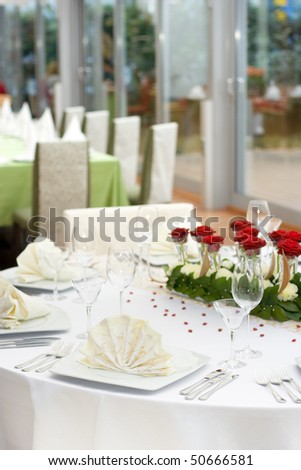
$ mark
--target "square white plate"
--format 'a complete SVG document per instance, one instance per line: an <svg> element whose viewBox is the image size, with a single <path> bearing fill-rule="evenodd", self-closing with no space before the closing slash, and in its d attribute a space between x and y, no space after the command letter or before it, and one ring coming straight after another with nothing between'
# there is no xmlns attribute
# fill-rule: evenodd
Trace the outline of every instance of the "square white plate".
<svg viewBox="0 0 301 470"><path fill-rule="evenodd" d="M34 282L28 283L21 282L17 280L16 275L17 267L13 267L1 271L0 274L4 279L12 284L16 287L19 288L25 292L33 291L53 291L54 287L54 283L53 280L47 280L47 279ZM67 281L63 282L58 282L58 291L64 291L72 288L71 281Z"/></svg>
<svg viewBox="0 0 301 470"><path fill-rule="evenodd" d="M68 316L65 311L57 307L49 306L50 310L49 314L45 316L22 322L18 327L11 329L0 329L0 336L7 335L12 335L24 333L28 333L52 331L64 331L70 329L70 321Z"/></svg>
<svg viewBox="0 0 301 470"><path fill-rule="evenodd" d="M78 351L60 360L51 370L52 373L62 376L95 382L132 388L149 391L155 391L175 382L180 379L188 375L202 367L209 362L210 358L202 354L192 351L171 347L165 349L173 356L173 360L176 371L172 374L167 376L153 377L146 377L138 375L98 369L94 368L90 368L80 363L79 360L82 356Z"/></svg>

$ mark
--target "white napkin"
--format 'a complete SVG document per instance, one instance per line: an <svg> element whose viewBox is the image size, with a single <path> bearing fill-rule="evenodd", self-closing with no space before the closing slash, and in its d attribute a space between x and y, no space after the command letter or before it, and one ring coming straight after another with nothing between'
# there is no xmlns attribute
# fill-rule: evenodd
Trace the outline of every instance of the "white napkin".
<svg viewBox="0 0 301 470"><path fill-rule="evenodd" d="M32 120L25 123L24 122L24 127L23 129L24 131L26 147L25 151L21 154L14 157L15 162L16 161L33 161L35 157L35 153L37 140L36 130L33 122Z"/></svg>
<svg viewBox="0 0 301 470"><path fill-rule="evenodd" d="M140 375L147 376L163 376L171 374L174 370L171 363L172 356L165 351L162 345L161 335L150 327L148 323L142 320L126 316L114 316L106 318L96 326L90 330L86 343L81 347L80 352L85 356L80 362L89 367Z"/></svg>
<svg viewBox="0 0 301 470"><path fill-rule="evenodd" d="M20 322L44 316L50 313L50 307L44 304L35 298L27 295L19 290L2 278L0 278L0 328L11 329L19 326Z"/></svg>
<svg viewBox="0 0 301 470"><path fill-rule="evenodd" d="M30 283L39 281L45 279L53 279L53 273L51 269L43 258L42 251L48 255L46 256L53 256L58 253L59 248L55 246L53 242L48 239L42 241L29 244L21 254L17 258L18 268L16 272L16 276L19 282ZM73 267L69 266L65 263L59 273L58 280L61 281L68 281L78 276L78 271Z"/></svg>
<svg viewBox="0 0 301 470"><path fill-rule="evenodd" d="M58 137L53 119L50 108L46 108L43 113L41 117L37 120L36 125L37 137L38 141L50 141L57 140Z"/></svg>
<svg viewBox="0 0 301 470"><path fill-rule="evenodd" d="M80 124L79 120L77 116L73 116L62 138L63 141L87 141L86 136L82 133Z"/></svg>
<svg viewBox="0 0 301 470"><path fill-rule="evenodd" d="M175 243L167 240L170 239L170 231L167 226L167 224L160 224L158 231L158 241L152 241L150 249L150 256L157 256L166 254L171 255L177 255L177 251ZM189 258L193 258L197 259L199 255L198 256L198 251L196 242L188 235L187 242L187 255Z"/></svg>

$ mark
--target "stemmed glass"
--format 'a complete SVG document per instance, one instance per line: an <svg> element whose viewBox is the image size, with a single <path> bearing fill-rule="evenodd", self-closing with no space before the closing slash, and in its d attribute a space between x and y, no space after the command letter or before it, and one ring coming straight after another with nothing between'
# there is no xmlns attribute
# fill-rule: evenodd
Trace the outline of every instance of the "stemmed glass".
<svg viewBox="0 0 301 470"><path fill-rule="evenodd" d="M95 237L94 230L91 231L89 227L75 227L72 234L72 249L75 257L78 263L82 266L83 270L83 276L86 277L86 270L92 263L96 255Z"/></svg>
<svg viewBox="0 0 301 470"><path fill-rule="evenodd" d="M265 218L266 217L270 216L270 211L267 200L250 200L248 206L246 215L246 219L257 227L260 225L260 224ZM268 218L267 220L267 224L269 222Z"/></svg>
<svg viewBox="0 0 301 470"><path fill-rule="evenodd" d="M120 300L119 307L120 315L122 314L122 310L123 294L125 288L129 286L132 281L134 277L135 271L136 266L133 254L130 248L123 245L114 245L109 248L106 267L107 272L107 276L110 282L118 288L120 292Z"/></svg>
<svg viewBox="0 0 301 470"><path fill-rule="evenodd" d="M137 256L138 260L137 267L137 273L142 280L146 275L147 277L149 262L150 250L153 239L153 225L155 220L158 216L158 211L155 205L140 205L137 212L137 217L140 218L144 229L141 234L146 239L138 243L138 251Z"/></svg>
<svg viewBox="0 0 301 470"><path fill-rule="evenodd" d="M81 339L85 339L88 337L88 333L91 328L91 318L92 306L95 302L97 298L100 293L105 282L105 278L98 276L93 276L86 278L84 277L71 280L74 288L82 300L85 304L86 311L87 317L87 329L85 333L81 333L76 336Z"/></svg>
<svg viewBox="0 0 301 470"><path fill-rule="evenodd" d="M60 272L65 262L69 256L69 250L65 246L61 246L53 244L45 248L40 250L41 259L40 261L44 264L44 268L48 269L51 273L54 282L53 293L45 296L45 299L53 301L57 301L66 298L63 294L59 293L58 288L58 280Z"/></svg>
<svg viewBox="0 0 301 470"><path fill-rule="evenodd" d="M261 268L260 257L255 255L249 257L242 255L234 268L232 280L232 296L239 306L246 310L247 317L247 343L244 349L239 352L243 358L255 358L259 357L263 354L259 351L251 349L249 342L250 328L250 311L260 303L263 295L263 280Z"/></svg>
<svg viewBox="0 0 301 470"><path fill-rule="evenodd" d="M231 369L234 369L242 367L246 365L245 363L240 361L235 357L234 346L235 333L240 327L243 319L247 313L246 309L239 307L236 302L232 299L222 299L213 302L214 307L221 315L226 325L230 332L230 358L224 362L225 366Z"/></svg>

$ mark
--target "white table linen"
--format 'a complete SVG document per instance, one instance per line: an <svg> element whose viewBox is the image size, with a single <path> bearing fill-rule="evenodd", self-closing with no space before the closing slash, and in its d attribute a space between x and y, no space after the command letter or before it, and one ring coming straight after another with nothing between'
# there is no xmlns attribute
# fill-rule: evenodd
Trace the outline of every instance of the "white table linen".
<svg viewBox="0 0 301 470"><path fill-rule="evenodd" d="M147 290L133 286L127 289L124 296L124 313L148 320L153 328L162 334L164 344L194 350L212 357L211 361L204 367L183 379L155 392L149 392L56 376L49 372L38 374L34 372L25 373L14 369L14 365L48 349L44 348L0 350L0 377L1 389L0 412L0 449L220 449L301 449L301 407L288 399L286 404L278 404L267 389L255 383L255 367L286 362L295 379L301 382L301 371L295 363L294 358L301 355L301 329L295 324L289 328L287 324L274 326L265 321L251 318L251 346L264 352L261 358L249 361L248 366L238 370L239 378L204 402L197 400L187 401L179 394L179 390L193 383L217 366L221 360L227 358L229 350L229 334L219 314L199 302L189 300L168 291L154 283ZM79 332L84 331L86 323L84 305L72 302L76 295L71 289L67 299L56 304L70 315L72 330L59 336L69 341ZM114 287L107 283L93 308L93 323L98 322L106 316L118 312L118 296Z"/></svg>

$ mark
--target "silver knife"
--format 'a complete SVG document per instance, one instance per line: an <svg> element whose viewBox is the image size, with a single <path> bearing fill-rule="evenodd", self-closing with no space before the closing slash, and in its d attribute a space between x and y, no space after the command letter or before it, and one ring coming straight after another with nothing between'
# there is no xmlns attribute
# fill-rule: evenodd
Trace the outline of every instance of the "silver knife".
<svg viewBox="0 0 301 470"><path fill-rule="evenodd" d="M207 381L201 385L191 391L185 395L185 400L192 400L195 398L199 395L203 393L209 388L210 388L214 385L221 382L227 375L226 373L222 373L222 374L217 376L212 379Z"/></svg>
<svg viewBox="0 0 301 470"><path fill-rule="evenodd" d="M21 348L34 347L43 346L47 346L52 344L52 342L50 341L34 341L36 342L17 343L9 343L1 345L0 344L0 349Z"/></svg>
<svg viewBox="0 0 301 470"><path fill-rule="evenodd" d="M60 337L50 336L33 336L31 337L24 337L12 338L0 339L0 345L4 345L8 343L22 343L40 341L54 341L62 339Z"/></svg>
<svg viewBox="0 0 301 470"><path fill-rule="evenodd" d="M219 368L221 369L217 369L209 373L204 377L194 384L186 388L181 390L179 393L182 395L186 395L190 393L195 389L199 387L203 384L204 384L208 381L215 378L216 377L221 376L221 377L226 375L225 369Z"/></svg>
<svg viewBox="0 0 301 470"><path fill-rule="evenodd" d="M239 377L238 373L233 375L227 376L224 378L215 386L207 392L198 397L199 400L204 400L208 399L211 395L221 388L225 386L231 382Z"/></svg>

